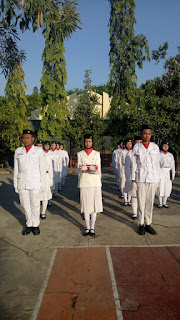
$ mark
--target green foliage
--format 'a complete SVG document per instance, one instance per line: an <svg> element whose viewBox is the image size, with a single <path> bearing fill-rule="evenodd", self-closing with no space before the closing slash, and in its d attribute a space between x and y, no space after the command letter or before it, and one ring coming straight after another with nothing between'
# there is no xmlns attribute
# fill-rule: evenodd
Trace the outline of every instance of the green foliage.
<svg viewBox="0 0 180 320"><path fill-rule="evenodd" d="M79 150L84 147L84 134L89 133L93 134L95 146L98 150L102 149L103 134L105 129L105 126L100 114L96 108L97 100L96 96L91 94L91 70L85 70L85 76L84 85L86 89L84 91L79 97L78 103L75 110L73 127L72 128L70 137Z"/></svg>
<svg viewBox="0 0 180 320"><path fill-rule="evenodd" d="M156 64L158 64L160 60L161 59L165 59L167 53L168 47L168 42L165 42L162 46L160 45L158 49L159 50L153 50L152 53L152 59L156 61Z"/></svg>
<svg viewBox="0 0 180 320"><path fill-rule="evenodd" d="M111 93L111 88L109 83L106 84L96 85L97 86L93 85L92 90L96 92L97 92L97 93L102 95L103 93L104 92L110 95L108 96L111 96L112 92Z"/></svg>
<svg viewBox="0 0 180 320"><path fill-rule="evenodd" d="M5 77L7 77L12 71L16 65L17 64L24 60L25 60L25 53L23 50L19 50L17 44L17 42L19 39L17 35L17 31L13 24L9 26L8 26L5 21L1 21L3 22L0 22L0 67Z"/></svg>
<svg viewBox="0 0 180 320"><path fill-rule="evenodd" d="M8 77L8 79L5 90L6 94L6 98L1 98L0 103L0 125L2 129L1 141L0 142L3 149L9 148L13 151L20 146L20 140L23 130L30 127L27 118L26 110L28 103L25 93L26 86L24 82L24 73L21 65L17 65Z"/></svg>
<svg viewBox="0 0 180 320"><path fill-rule="evenodd" d="M41 95L38 90L38 87L34 87L33 90L32 94L31 95L27 95L28 102L27 115L30 116L32 111L36 110L37 109L42 107L42 99Z"/></svg>
<svg viewBox="0 0 180 320"><path fill-rule="evenodd" d="M110 35L110 65L111 69L110 78L110 82L114 90L114 96L118 94L119 99L126 100L127 103L131 102L131 98L134 93L135 88L137 79L135 70L137 65L139 68L143 68L143 63L146 59L150 61L149 49L146 37L142 34L135 36L134 33L134 25L136 22L134 13L135 5L135 0L109 0L111 5L110 23L110 27L109 31ZM117 97L114 98L117 100Z"/></svg>
<svg viewBox="0 0 180 320"><path fill-rule="evenodd" d="M64 1L61 8L57 3L53 8L53 10L46 12L45 24L43 33L45 38L45 48L43 54L44 65L43 66L43 75L41 81L41 91L43 103L43 114L44 116L38 134L39 137L43 139L51 138L64 139L69 127L68 117L69 117L65 87L67 78L65 58L64 55L65 51L64 46L64 39L70 36L70 35L77 27L80 20L76 9L77 1Z"/></svg>
<svg viewBox="0 0 180 320"><path fill-rule="evenodd" d="M110 26L109 32L110 34L110 66L111 70L110 75L110 84L113 96L109 113L110 122L109 123L109 131L115 142L120 138L124 138L132 134L132 128L136 133L139 113L139 109L137 108L136 101L138 95L138 91L136 85L137 80L136 71L136 67L143 68L143 62L146 60L150 61L150 57L148 43L146 38L143 34L137 35L134 34L134 24L136 23L134 11L135 9L135 0L109 0L111 5Z"/></svg>
<svg viewBox="0 0 180 320"><path fill-rule="evenodd" d="M66 92L67 94L67 96L69 96L75 93L77 94L75 95L77 95L81 94L84 90L83 89L75 88L76 89L71 89Z"/></svg>

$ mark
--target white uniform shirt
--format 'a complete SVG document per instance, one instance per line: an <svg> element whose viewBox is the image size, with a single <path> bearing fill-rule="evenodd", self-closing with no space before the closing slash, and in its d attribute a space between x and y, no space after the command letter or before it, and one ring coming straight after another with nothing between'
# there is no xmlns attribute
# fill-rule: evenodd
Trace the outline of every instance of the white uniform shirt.
<svg viewBox="0 0 180 320"><path fill-rule="evenodd" d="M61 150L62 154L62 174L63 178L65 176L67 176L67 171L69 163L69 158L68 154L66 150Z"/></svg>
<svg viewBox="0 0 180 320"><path fill-rule="evenodd" d="M118 173L118 175L122 175L120 174L121 172L121 168L122 164L121 166L122 153L124 150L125 149L121 150L123 149L118 149L118 151L116 153L116 161Z"/></svg>
<svg viewBox="0 0 180 320"><path fill-rule="evenodd" d="M45 160L46 176L46 188L49 187L51 187L53 184L53 172L52 161L52 157L50 151L46 152L44 151L45 156Z"/></svg>
<svg viewBox="0 0 180 320"><path fill-rule="evenodd" d="M121 174L121 176L125 174L125 162L126 156L128 152L127 149L123 149L118 155L118 160L120 168Z"/></svg>
<svg viewBox="0 0 180 320"><path fill-rule="evenodd" d="M132 180L134 180L137 182L157 183L159 181L160 177L160 165L159 163L160 159L160 155L159 148L155 143L151 142L150 143L148 149L144 147L142 142L138 143L140 144L136 144L133 148L132 159Z"/></svg>
<svg viewBox="0 0 180 320"><path fill-rule="evenodd" d="M131 172L132 170L132 148L129 152L128 150L125 157L125 162L124 166L125 170L125 175L126 179L128 182L132 182Z"/></svg>
<svg viewBox="0 0 180 320"><path fill-rule="evenodd" d="M14 187L16 191L23 189L28 190L38 190L43 191L45 188L45 157L44 153L42 149L33 145L30 150L26 153L26 151L25 147L21 147L16 149L15 151L14 160Z"/></svg>
<svg viewBox="0 0 180 320"><path fill-rule="evenodd" d="M52 158L52 163L54 175L57 175L59 170L59 151L57 150L53 151L51 150L47 153L51 153L50 154Z"/></svg>
<svg viewBox="0 0 180 320"><path fill-rule="evenodd" d="M168 169L172 170L172 178L174 181L175 173L175 163L174 158L172 154L173 153L167 152L167 154L165 154L162 150L160 153L160 168L170 168Z"/></svg>
<svg viewBox="0 0 180 320"><path fill-rule="evenodd" d="M100 187L102 186L101 181L101 164L100 153L97 151L93 150L88 157L87 153L84 150L77 153L78 160L78 186L79 188L96 187ZM79 167L84 165L97 165L98 169L98 170L92 173L90 172L82 172Z"/></svg>

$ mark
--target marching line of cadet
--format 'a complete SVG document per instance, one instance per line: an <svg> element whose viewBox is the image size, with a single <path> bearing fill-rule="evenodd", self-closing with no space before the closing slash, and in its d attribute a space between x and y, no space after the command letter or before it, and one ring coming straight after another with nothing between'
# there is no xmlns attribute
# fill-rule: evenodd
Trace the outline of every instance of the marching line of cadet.
<svg viewBox="0 0 180 320"><path fill-rule="evenodd" d="M26 227L22 232L23 236L32 232L37 236L40 232L39 226L40 224L40 217L42 220L46 219L46 211L48 204L51 205L50 201L52 197L57 197L57 190L61 191L61 187L65 185L65 178L67 175L67 170L69 163L69 159L67 151L64 150L63 144L57 143L54 141L50 142L45 140L44 144L41 140L37 140L36 146L34 146L34 133L30 130L23 130L22 141L24 147L16 148L14 158L14 184L15 192L19 193L20 202L24 210L26 219ZM42 203L42 211L40 215L40 203Z"/></svg>
<svg viewBox="0 0 180 320"><path fill-rule="evenodd" d="M133 148L132 139L126 139L125 144L121 141L112 155L112 164L116 177L116 182L123 198L125 206L132 206L132 219L137 219L139 226L138 234L143 235L147 232L154 235L156 232L151 226L153 209L155 194L159 197L159 208L163 207L168 208L166 201L170 195L172 188L172 182L175 176L175 167L173 155L168 151L169 145L168 141L163 141L161 145L161 153L158 146L154 142L150 142L152 134L152 130L148 125L144 125L141 130L141 136L135 137L134 146ZM16 149L14 157L14 185L15 191L19 194L20 202L25 211L26 223L26 227L21 234L26 235L32 231L35 236L40 233L39 225L40 219L46 219L46 211L48 204L51 205L50 201L52 196L57 197L57 192L61 190L65 183L69 161L68 153L64 149L63 144L52 142L38 140L34 147L34 136L32 130L23 130L22 142L25 146ZM93 148L93 136L90 134L85 134L84 139L84 149L77 154L78 161L77 165L78 173L78 187L80 190L80 209L85 221L86 227L83 236L95 236L95 224L98 212L103 212L101 173L101 162L100 153ZM40 215L40 201L42 204L42 211Z"/></svg>
<svg viewBox="0 0 180 320"><path fill-rule="evenodd" d="M148 125L144 125L141 130L141 135L134 138L134 148L132 139L127 139L125 142L121 141L117 144L117 148L112 155L112 164L116 178L117 187L119 188L122 198L124 198L124 206L132 206L132 219L135 220L136 218L139 225L139 234L143 235L147 232L154 235L156 232L151 226L154 201L155 195L158 197L159 201L158 209L164 207L168 209L167 200L171 193L172 189L172 181L175 177L175 163L173 155L169 151L169 145L168 141L162 141L160 149L154 142L150 142L152 131Z"/></svg>

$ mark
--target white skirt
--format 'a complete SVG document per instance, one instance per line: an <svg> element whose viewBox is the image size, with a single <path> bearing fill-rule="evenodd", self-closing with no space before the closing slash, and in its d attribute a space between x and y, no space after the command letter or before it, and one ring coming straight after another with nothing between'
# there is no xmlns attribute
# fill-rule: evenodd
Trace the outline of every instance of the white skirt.
<svg viewBox="0 0 180 320"><path fill-rule="evenodd" d="M158 188L158 196L164 197L162 196L168 197L170 196L172 189L172 181L170 179L170 168L161 168L161 175Z"/></svg>
<svg viewBox="0 0 180 320"><path fill-rule="evenodd" d="M102 195L101 187L91 187L87 188L80 188L80 199L81 213L88 214L94 213L94 212L98 213L99 212L103 212Z"/></svg>
<svg viewBox="0 0 180 320"><path fill-rule="evenodd" d="M44 191L40 192L40 201L49 200L52 198L52 195L50 187L47 187Z"/></svg>

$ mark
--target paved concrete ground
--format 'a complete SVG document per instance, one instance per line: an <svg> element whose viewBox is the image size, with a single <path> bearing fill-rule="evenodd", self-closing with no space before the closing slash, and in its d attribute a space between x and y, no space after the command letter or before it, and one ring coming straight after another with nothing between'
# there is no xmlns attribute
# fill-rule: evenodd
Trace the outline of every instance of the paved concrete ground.
<svg viewBox="0 0 180 320"><path fill-rule="evenodd" d="M131 207L127 208L123 206L123 200L119 198L119 193L115 185L114 177L110 171L103 174L103 196L104 212L98 215L96 225L96 238L87 237L83 238L84 222L80 216L79 195L77 187L77 178L76 174L69 174L66 182L66 186L54 201L52 206L47 213L47 220L41 222L40 228L41 233L38 237L31 234L27 236L22 236L21 232L25 224L24 214L18 200L18 195L14 193L12 182L13 177L11 173L0 174L0 215L1 219L0 238L0 277L1 281L0 300L0 319L5 320L13 320L17 319L26 320L30 320L39 299L49 268L52 256L56 247L66 251L66 248L117 247L117 251L122 246L134 247L143 246L147 247L156 246L169 246L180 245L180 178L176 178L174 183L172 195L168 202L170 209L157 209L157 199L155 203L153 219L153 225L157 232L156 236L147 235L141 237L137 233L137 224L131 218ZM121 265L121 253L117 252L115 256L120 258L112 258L116 272L118 263ZM176 252L175 258L179 268L179 253ZM169 320L169 317L153 319L154 320L165 319ZM172 319L178 319L173 314ZM121 291L119 291L120 299L121 301ZM67 320L76 318L70 317ZM71 261L73 271L73 260L72 263ZM87 317L85 319L91 319Z"/></svg>

